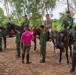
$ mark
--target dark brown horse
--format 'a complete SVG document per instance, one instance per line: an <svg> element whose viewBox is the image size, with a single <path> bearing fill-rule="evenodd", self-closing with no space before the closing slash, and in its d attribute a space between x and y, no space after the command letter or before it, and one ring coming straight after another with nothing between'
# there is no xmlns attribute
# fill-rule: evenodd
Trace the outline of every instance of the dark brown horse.
<svg viewBox="0 0 76 75"><path fill-rule="evenodd" d="M60 31L57 36L57 40L56 45L57 43L56 47L60 49L60 54L59 63L61 63L62 57L62 53L65 49L66 51L66 55L67 61L67 65L69 65L68 52L68 45L70 49L70 56L72 56L72 46L71 48L72 42L70 38L70 35L68 31L69 30L63 29L65 30Z"/></svg>
<svg viewBox="0 0 76 75"><path fill-rule="evenodd" d="M0 26L0 28L2 31L2 35L4 42L4 49L6 49L6 35L7 29L4 27Z"/></svg>
<svg viewBox="0 0 76 75"><path fill-rule="evenodd" d="M0 28L2 31L2 35L4 43L4 49L6 49L6 36L8 35L8 31L7 28L6 28L2 26L0 26ZM9 32L9 36L12 37L14 36L11 34L11 29Z"/></svg>
<svg viewBox="0 0 76 75"><path fill-rule="evenodd" d="M34 50L36 50L36 36L38 35L40 38L41 31L39 27L37 29L36 26L33 30L34 38L34 44L35 42ZM50 38L54 45L54 52L55 50L55 46L56 36L58 32L57 30L53 29L52 32L53 30L53 34L51 38ZM46 41L49 41L49 34L50 33L46 32Z"/></svg>

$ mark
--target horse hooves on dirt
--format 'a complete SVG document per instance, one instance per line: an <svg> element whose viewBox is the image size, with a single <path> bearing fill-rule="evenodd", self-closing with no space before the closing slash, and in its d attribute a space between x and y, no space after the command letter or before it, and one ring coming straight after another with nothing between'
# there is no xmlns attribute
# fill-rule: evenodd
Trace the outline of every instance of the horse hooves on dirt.
<svg viewBox="0 0 76 75"><path fill-rule="evenodd" d="M6 50L6 48L3 49Z"/></svg>
<svg viewBox="0 0 76 75"><path fill-rule="evenodd" d="M59 64L61 64L61 61L59 61Z"/></svg>
<svg viewBox="0 0 76 75"><path fill-rule="evenodd" d="M69 64L66 65L69 66Z"/></svg>

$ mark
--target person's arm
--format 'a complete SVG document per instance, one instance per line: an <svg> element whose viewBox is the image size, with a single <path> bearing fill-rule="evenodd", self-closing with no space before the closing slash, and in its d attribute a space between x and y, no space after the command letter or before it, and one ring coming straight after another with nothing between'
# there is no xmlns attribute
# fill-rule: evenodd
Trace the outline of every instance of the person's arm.
<svg viewBox="0 0 76 75"><path fill-rule="evenodd" d="M70 18L70 20L69 25L71 29L73 26L74 21L73 18Z"/></svg>

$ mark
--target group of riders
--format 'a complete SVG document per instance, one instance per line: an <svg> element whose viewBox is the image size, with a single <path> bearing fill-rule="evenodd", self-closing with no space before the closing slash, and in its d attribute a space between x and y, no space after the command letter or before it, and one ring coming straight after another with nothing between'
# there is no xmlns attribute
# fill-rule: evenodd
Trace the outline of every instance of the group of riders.
<svg viewBox="0 0 76 75"><path fill-rule="evenodd" d="M29 20L27 16L28 15L25 15L25 19L22 25L21 26L22 30L24 30L24 31L20 37L20 31L19 33L17 26L15 29L16 33L16 37L17 51L17 57L20 57L20 40L21 38L21 43L23 43L22 60L22 63L24 63L24 59L25 53L26 51L26 63L28 64L32 62L29 62L29 53L31 45L31 42L34 38L32 33L30 33L29 29L28 31L29 27ZM73 23L74 21L72 17L71 16L70 11L67 11L66 14L66 18L63 20L62 25L62 26L60 27L65 28L59 32L62 32L63 34L63 30L67 31L69 33L70 39L71 40L72 40L74 48L73 46L73 49L72 64L72 67L70 71L70 72L74 72L75 71L76 59L76 27L73 28ZM44 21L44 25L41 25L40 28L42 32L41 31L40 38L40 49L42 56L42 60L41 58L40 63L44 63L45 62L46 50L46 44L45 35L46 37L45 29L48 33L49 31L49 38L50 38L53 36L54 32L52 30L52 26L53 20L51 19L50 18L49 14L46 14L46 21ZM9 18L9 22L7 27L8 31L11 24L12 26L13 21L12 23L11 18ZM56 47L58 47L57 43L58 44L59 44L58 40L58 36L56 39ZM0 43L0 50L1 48L1 42ZM0 29L0 34L1 34L1 30ZM52 39L48 39L50 40ZM1 41L1 38L0 39ZM0 36L1 37L1 35Z"/></svg>

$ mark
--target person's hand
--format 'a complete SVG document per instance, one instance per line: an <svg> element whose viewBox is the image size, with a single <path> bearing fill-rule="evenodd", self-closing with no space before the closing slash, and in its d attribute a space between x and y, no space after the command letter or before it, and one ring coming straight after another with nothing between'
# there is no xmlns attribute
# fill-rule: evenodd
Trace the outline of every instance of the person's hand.
<svg viewBox="0 0 76 75"><path fill-rule="evenodd" d="M71 27L67 26L67 30L68 29Z"/></svg>

